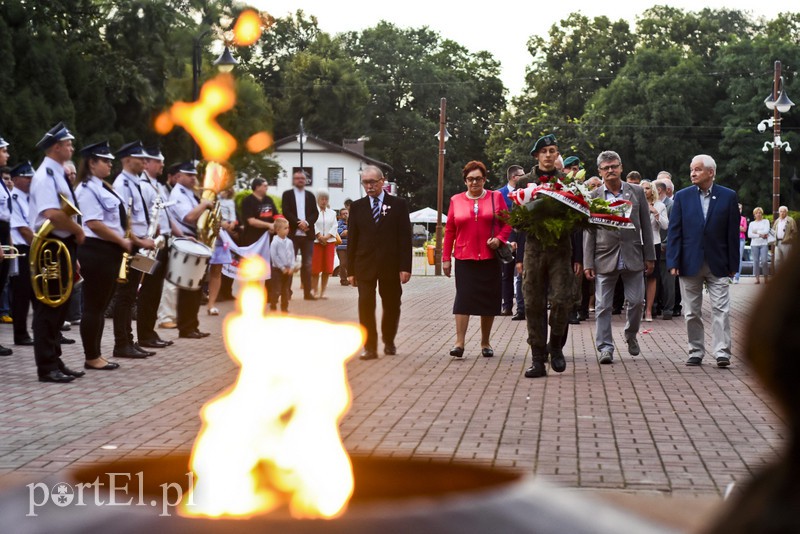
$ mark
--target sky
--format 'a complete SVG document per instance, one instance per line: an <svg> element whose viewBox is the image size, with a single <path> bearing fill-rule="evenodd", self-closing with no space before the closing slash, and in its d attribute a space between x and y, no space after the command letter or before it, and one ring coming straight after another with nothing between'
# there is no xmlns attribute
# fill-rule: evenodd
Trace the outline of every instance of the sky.
<svg viewBox="0 0 800 534"><path fill-rule="evenodd" d="M704 7L737 9L755 16L774 16L767 13L768 2L755 3L750 0L733 0L700 2L689 0L659 1L611 0L576 0L557 2L547 5L539 2L520 0L494 0L487 3L492 9L480 9L481 3L414 0L371 0L250 0L250 4L280 19L301 8L306 14L316 16L321 30L333 34L370 28L383 19L405 29L425 26L475 52L487 49L502 65L501 78L511 97L517 95L524 85L524 75L531 58L527 50L527 40L532 34L546 36L551 26L573 13L578 12L590 18L603 15L615 20L623 18L629 21L633 30L636 16L653 5L667 5L689 11L698 11Z"/></svg>

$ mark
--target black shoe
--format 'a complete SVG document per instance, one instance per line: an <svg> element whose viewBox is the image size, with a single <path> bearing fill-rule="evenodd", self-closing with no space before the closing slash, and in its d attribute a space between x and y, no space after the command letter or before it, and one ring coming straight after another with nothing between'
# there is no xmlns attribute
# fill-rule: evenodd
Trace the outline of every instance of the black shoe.
<svg viewBox="0 0 800 534"><path fill-rule="evenodd" d="M115 362L108 362L102 367L93 367L87 364L89 363L84 363L84 368L88 370L114 370L119 368L121 366Z"/></svg>
<svg viewBox="0 0 800 534"><path fill-rule="evenodd" d="M509 307L509 309L503 309L500 314L502 316L512 316L512 311Z"/></svg>
<svg viewBox="0 0 800 534"><path fill-rule="evenodd" d="M147 355L137 350L131 345L128 345L122 348L115 348L113 352L113 357L126 358L131 358L142 359L147 357Z"/></svg>
<svg viewBox="0 0 800 534"><path fill-rule="evenodd" d="M62 344L74 344L76 341L74 339L70 339L65 337L62 335L61 337L60 335L59 343Z"/></svg>
<svg viewBox="0 0 800 534"><path fill-rule="evenodd" d="M5 346L0 345L0 356L8 356L13 354L13 350L9 348L3 347Z"/></svg>
<svg viewBox="0 0 800 534"><path fill-rule="evenodd" d="M524 376L527 378L532 378L543 377L547 375L546 367L543 360L534 360L531 366L525 371Z"/></svg>
<svg viewBox="0 0 800 534"><path fill-rule="evenodd" d="M686 363L687 366L700 366L702 363L702 357L692 356L690 357L689 357Z"/></svg>
<svg viewBox="0 0 800 534"><path fill-rule="evenodd" d="M170 340L165 340L161 338L156 334L155 341L162 343L163 343L167 346L170 346L174 344L174 341Z"/></svg>
<svg viewBox="0 0 800 534"><path fill-rule="evenodd" d="M138 346L142 347L153 348L164 348L170 345L166 342L161 340L143 340L145 341L139 340Z"/></svg>
<svg viewBox="0 0 800 534"><path fill-rule="evenodd" d="M145 355L146 356L152 356L156 354L156 353L157 352L144 350L138 343L134 343L133 348L137 351Z"/></svg>
<svg viewBox="0 0 800 534"><path fill-rule="evenodd" d="M185 333L179 333L179 337L181 338L200 339L204 338L210 335L209 333L200 332L199 330L196 330L191 332Z"/></svg>
<svg viewBox="0 0 800 534"><path fill-rule="evenodd" d="M66 375L62 371L58 370L53 370L44 375L40 375L38 378L40 382L65 383L73 381L75 377Z"/></svg>
<svg viewBox="0 0 800 534"><path fill-rule="evenodd" d="M571 312L569 318L568 323L572 325L579 325L581 321L580 320L579 314L576 312Z"/></svg>
<svg viewBox="0 0 800 534"><path fill-rule="evenodd" d="M481 353L482 357L493 357L494 355L493 349L489 348L482 348Z"/></svg>
<svg viewBox="0 0 800 534"><path fill-rule="evenodd" d="M34 345L34 341L32 338L28 337L29 338L25 338L18 340L14 340L14 345L25 346L30 346Z"/></svg>
<svg viewBox="0 0 800 534"><path fill-rule="evenodd" d="M464 351L464 348L455 346L450 350L449 355L457 359L464 359L463 355Z"/></svg>
<svg viewBox="0 0 800 534"><path fill-rule="evenodd" d="M548 351L550 355L550 365L554 372L561 373L566 370L566 361L562 351L560 339L559 341L551 341L548 346Z"/></svg>
<svg viewBox="0 0 800 534"><path fill-rule="evenodd" d="M371 360L378 359L378 356L377 351L373 350L364 350L360 356L359 355L359 359L364 360Z"/></svg>
<svg viewBox="0 0 800 534"><path fill-rule="evenodd" d="M580 321L584 321L588 320L589 316L589 314L588 310L583 310L578 313L578 317Z"/></svg>
<svg viewBox="0 0 800 534"><path fill-rule="evenodd" d="M395 355L397 354L397 350L395 345L393 344L386 344L384 350L384 354L387 355Z"/></svg>
<svg viewBox="0 0 800 534"><path fill-rule="evenodd" d="M723 356L716 358L716 362L718 367L722 368L727 367L730 365L730 358Z"/></svg>
<svg viewBox="0 0 800 534"><path fill-rule="evenodd" d="M86 372L80 371L75 371L65 366L60 369L63 374L74 377L79 378L84 376Z"/></svg>
<svg viewBox="0 0 800 534"><path fill-rule="evenodd" d="M519 312L512 317L512 321L517 321L524 320L527 318L526 317L524 312L520 313Z"/></svg>

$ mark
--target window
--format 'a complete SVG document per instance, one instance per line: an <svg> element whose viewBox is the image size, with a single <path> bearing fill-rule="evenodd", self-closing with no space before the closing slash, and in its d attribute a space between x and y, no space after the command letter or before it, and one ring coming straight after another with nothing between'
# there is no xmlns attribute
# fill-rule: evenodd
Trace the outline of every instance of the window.
<svg viewBox="0 0 800 534"><path fill-rule="evenodd" d="M338 188L343 189L344 175L344 168L328 168L328 188Z"/></svg>

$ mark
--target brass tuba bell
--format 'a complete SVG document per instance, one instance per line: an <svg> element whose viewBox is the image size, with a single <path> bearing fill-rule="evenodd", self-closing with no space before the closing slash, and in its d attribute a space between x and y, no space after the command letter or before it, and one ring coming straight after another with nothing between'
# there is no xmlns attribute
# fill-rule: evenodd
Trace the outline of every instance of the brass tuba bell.
<svg viewBox="0 0 800 534"><path fill-rule="evenodd" d="M71 256L67 247L62 241L48 237L55 227L48 218L34 236L31 243L29 261L33 291L37 300L51 307L57 307L67 302L72 291L73 285L73 272ZM80 211L61 193L61 208L68 216L81 215ZM66 276L62 276L62 269L66 269Z"/></svg>

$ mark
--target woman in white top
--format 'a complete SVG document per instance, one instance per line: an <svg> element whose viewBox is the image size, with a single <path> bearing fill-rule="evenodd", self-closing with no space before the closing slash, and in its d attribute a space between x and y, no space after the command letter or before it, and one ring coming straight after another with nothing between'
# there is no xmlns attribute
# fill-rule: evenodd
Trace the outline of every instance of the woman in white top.
<svg viewBox="0 0 800 534"><path fill-rule="evenodd" d="M659 269L661 250L661 242L660 231L668 228L669 221L666 207L658 198L657 192L652 182L645 180L640 184L644 191L649 205L650 217L650 224L653 234L653 241L655 246L656 256L655 267L650 275L646 277L646 301L644 321L652 322L652 315L657 287L657 282L660 277L660 269Z"/></svg>
<svg viewBox="0 0 800 534"><path fill-rule="evenodd" d="M325 190L319 190L316 195L319 209L319 216L314 226L315 230L315 239L312 260L312 284L313 292L321 299L327 298L324 295L329 277L333 272L333 267L336 244L336 231L338 223L336 213L329 206L329 193ZM320 273L322 277L322 283L320 288Z"/></svg>
<svg viewBox="0 0 800 534"><path fill-rule="evenodd" d="M751 240L751 251L754 268L754 273L756 280L755 284L760 284L760 274L763 266L765 282L767 282L768 266L768 237L770 229L769 221L763 218L763 209L757 206L753 212L755 220L750 223L748 229L748 236Z"/></svg>

